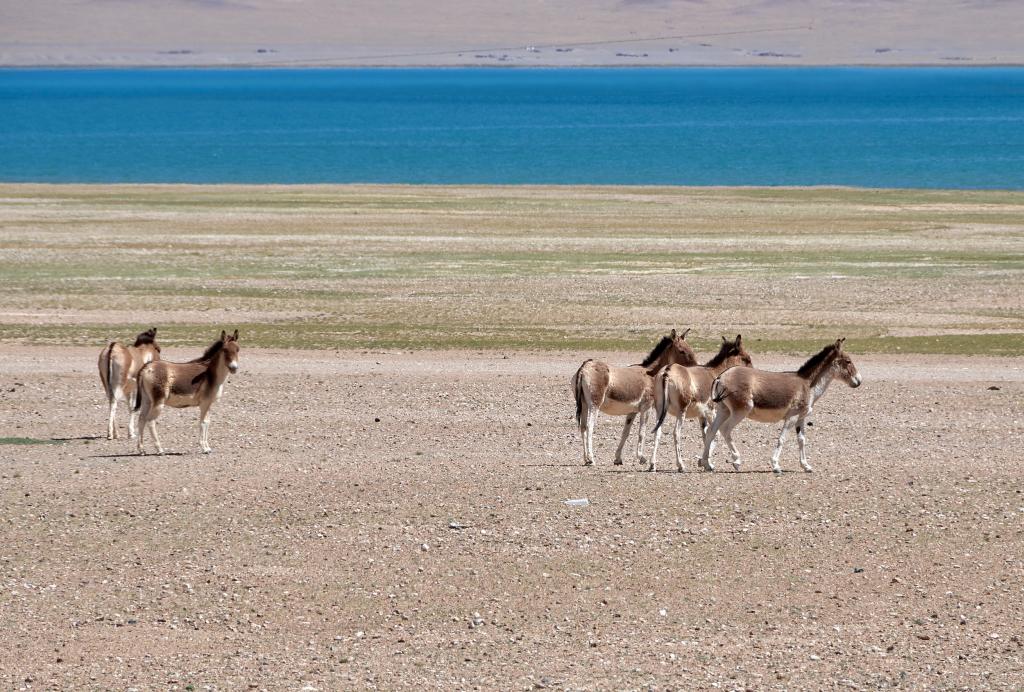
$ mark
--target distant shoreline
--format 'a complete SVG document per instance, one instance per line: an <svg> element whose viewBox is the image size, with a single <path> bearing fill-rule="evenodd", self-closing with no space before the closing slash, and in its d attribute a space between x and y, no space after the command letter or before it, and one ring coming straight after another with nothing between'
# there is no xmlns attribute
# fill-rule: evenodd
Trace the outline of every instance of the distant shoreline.
<svg viewBox="0 0 1024 692"><path fill-rule="evenodd" d="M942 68L959 69L1024 68L1024 62L921 62L917 63L833 63L726 64L680 63L622 64L588 64L584 65L564 64L493 64L477 63L455 64L397 64L377 63L355 64L270 64L248 63L220 64L197 63L193 64L112 64L100 63L78 64L0 64L0 70L217 70L306 70L377 69L389 70L442 69L448 70L469 69L532 70L565 69L581 70L598 69L616 69L627 70L650 69L815 69L827 68L880 69Z"/></svg>

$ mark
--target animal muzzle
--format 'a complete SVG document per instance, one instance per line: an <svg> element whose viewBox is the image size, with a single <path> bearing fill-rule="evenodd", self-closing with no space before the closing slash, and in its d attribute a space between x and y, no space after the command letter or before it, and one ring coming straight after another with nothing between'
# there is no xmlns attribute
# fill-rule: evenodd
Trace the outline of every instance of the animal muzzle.
<svg viewBox="0 0 1024 692"><path fill-rule="evenodd" d="M237 361L232 361L234 362L229 363L227 367L231 373L236 373L238 370L239 366Z"/></svg>
<svg viewBox="0 0 1024 692"><path fill-rule="evenodd" d="M862 382L862 379L858 372L850 379L850 385L852 388L856 388L860 386Z"/></svg>

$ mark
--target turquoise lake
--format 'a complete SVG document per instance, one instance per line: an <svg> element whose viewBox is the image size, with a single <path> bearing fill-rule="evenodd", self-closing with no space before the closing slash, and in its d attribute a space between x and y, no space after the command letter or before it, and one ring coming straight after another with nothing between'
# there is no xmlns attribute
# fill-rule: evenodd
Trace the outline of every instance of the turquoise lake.
<svg viewBox="0 0 1024 692"><path fill-rule="evenodd" d="M92 70L0 69L0 181L76 182L331 183L786 185L836 185L925 188L1024 188L1024 68L748 68L522 69Z"/></svg>

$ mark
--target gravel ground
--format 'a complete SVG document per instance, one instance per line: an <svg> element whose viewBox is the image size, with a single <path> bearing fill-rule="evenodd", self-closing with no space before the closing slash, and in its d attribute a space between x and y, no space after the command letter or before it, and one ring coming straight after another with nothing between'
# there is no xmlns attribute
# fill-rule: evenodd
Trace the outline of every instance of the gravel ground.
<svg viewBox="0 0 1024 692"><path fill-rule="evenodd" d="M167 411L159 423L168 456L134 456L131 441L99 439L106 422L93 349L0 345L0 436L61 440L55 444L0 445L0 686L7 688L149 689L556 688L1019 688L1023 682L1024 489L1019 444L1024 437L1024 363L1019 359L894 356L857 358L866 385L854 391L836 383L819 405L807 438L815 474L800 473L792 438L778 478L767 471L775 427L746 422L736 430L745 472L676 473L668 445L658 474L610 465L620 422L601 416L596 439L598 466L583 468L567 381L584 354L439 352L297 352L246 349L213 414L211 456L197 454L196 411ZM799 365L799 359L775 356L756 363L775 370ZM697 432L687 426L687 457L697 455ZM194 354L165 347L165 358L178 361ZM636 354L603 354L613 362L630 362ZM573 498L588 498L589 507L566 506Z"/></svg>

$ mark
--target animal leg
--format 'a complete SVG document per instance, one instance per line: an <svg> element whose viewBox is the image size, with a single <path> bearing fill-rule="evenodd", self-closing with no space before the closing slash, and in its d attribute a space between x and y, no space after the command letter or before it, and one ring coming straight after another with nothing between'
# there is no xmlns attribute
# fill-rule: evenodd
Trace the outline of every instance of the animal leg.
<svg viewBox="0 0 1024 692"><path fill-rule="evenodd" d="M730 415L728 407L723 404L719 404L716 411L715 417L709 429L705 435L705 444L699 464L703 469L710 471L714 471L714 465L710 462L710 457L713 447L715 438L719 430Z"/></svg>
<svg viewBox="0 0 1024 692"><path fill-rule="evenodd" d="M663 430L661 425L656 425L655 429L652 432L654 437L651 456L648 471L655 472L656 470L656 458ZM660 419L661 415L655 416Z"/></svg>
<svg viewBox="0 0 1024 692"><path fill-rule="evenodd" d="M683 424L684 420L681 414L676 420L673 432L675 446L675 450L677 469L680 473L684 471L681 453L681 439L683 431Z"/></svg>
<svg viewBox="0 0 1024 692"><path fill-rule="evenodd" d="M717 440L715 436L709 436L712 421L708 415L700 415L698 419L700 427L702 445L706 445L710 439L711 445L710 443L708 458L712 457L714 454ZM702 467L698 456L698 468Z"/></svg>
<svg viewBox="0 0 1024 692"><path fill-rule="evenodd" d="M590 408L585 399L581 404L581 412L578 419L579 429L583 451L584 466L589 465L593 463L588 452L588 434L590 417L589 414Z"/></svg>
<svg viewBox="0 0 1024 692"><path fill-rule="evenodd" d="M779 463L784 442L790 426L794 423L794 419L790 418L783 421L783 425L780 431L778 439L774 450L771 456L771 467L773 472L777 473L781 473L781 468Z"/></svg>
<svg viewBox="0 0 1024 692"><path fill-rule="evenodd" d="M631 430L634 421L636 417L635 413L627 415L620 438L619 444L616 450L614 461L615 465L623 465L622 453Z"/></svg>
<svg viewBox="0 0 1024 692"><path fill-rule="evenodd" d="M209 405L200 406L200 415L199 419L200 433L200 446L203 453L208 453L212 452L212 448L209 445L208 439L209 421Z"/></svg>
<svg viewBox="0 0 1024 692"><path fill-rule="evenodd" d="M115 418L117 406L117 400L116 396L112 396L109 401L109 407L108 428L107 439L112 440L118 438L115 422Z"/></svg>
<svg viewBox="0 0 1024 692"><path fill-rule="evenodd" d="M729 450L731 458L731 462L735 470L738 471L741 463L739 453L732 439L731 432L749 413L753 408L753 403L748 401L748 405L741 409L733 411L722 427L721 431Z"/></svg>
<svg viewBox="0 0 1024 692"><path fill-rule="evenodd" d="M732 426L727 425L722 427L722 434L729 450L732 464L735 470L738 471L741 465L740 456L731 436Z"/></svg>
<svg viewBox="0 0 1024 692"><path fill-rule="evenodd" d="M799 419L796 424L797 437L799 445L800 459L800 463L805 472L812 472L813 470L807 460L805 445L806 441L804 429L805 429L805 423L804 419Z"/></svg>
<svg viewBox="0 0 1024 692"><path fill-rule="evenodd" d="M137 450L140 455L144 455L145 452L143 444L144 440L144 433L148 426L151 406L150 401L148 397L143 397L139 414L137 419L141 424L138 429L137 446ZM135 396L141 396L141 392L137 392Z"/></svg>
<svg viewBox="0 0 1024 692"><path fill-rule="evenodd" d="M597 406L589 408L587 415L585 449L585 465L595 465L595 458L593 448L593 436L597 418Z"/></svg>
<svg viewBox="0 0 1024 692"><path fill-rule="evenodd" d="M128 427L129 431L129 439L135 439L138 433L138 422L140 412L135 410L138 396L140 396L139 389L137 385L128 403L129 413Z"/></svg>
<svg viewBox="0 0 1024 692"><path fill-rule="evenodd" d="M649 463L642 453L646 438L646 423L650 409L647 409L639 413L640 418L639 425L637 449L637 462L640 464L644 464Z"/></svg>
<svg viewBox="0 0 1024 692"><path fill-rule="evenodd" d="M157 453L161 455L164 454L164 450L160 442L159 437L157 431L156 422L155 418L148 422L149 429L154 439L154 442L157 449Z"/></svg>
<svg viewBox="0 0 1024 692"><path fill-rule="evenodd" d="M145 454L143 446L143 432L148 429L153 437L158 454L163 454L164 450L160 442L156 427L156 419L159 415L162 409L163 403L154 404L149 395L145 395L143 399L139 417L140 423L138 431L138 450L140 454Z"/></svg>

